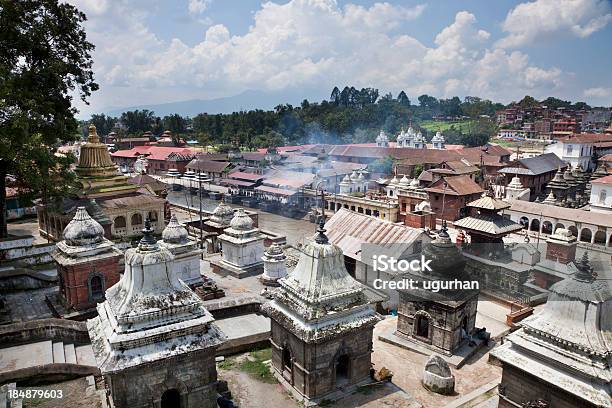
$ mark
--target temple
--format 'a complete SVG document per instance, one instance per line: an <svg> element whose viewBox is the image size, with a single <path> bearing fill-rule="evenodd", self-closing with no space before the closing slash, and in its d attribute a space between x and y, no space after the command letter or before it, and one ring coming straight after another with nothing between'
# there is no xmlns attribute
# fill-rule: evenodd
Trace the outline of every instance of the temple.
<svg viewBox="0 0 612 408"><path fill-rule="evenodd" d="M462 347L467 345L469 336L474 332L479 292L478 288L454 288L442 289L437 291L426 288L426 282L470 282L470 277L464 270L466 261L459 250L449 237L445 222L442 229L434 240L423 248L424 259L431 260L430 265L431 271L409 272L403 278L413 278L420 283L415 289L399 290L400 300L398 311L397 329L394 340L380 338L409 349L433 351L447 357L454 355Z"/></svg>
<svg viewBox="0 0 612 408"><path fill-rule="evenodd" d="M492 351L491 355L501 362L503 368L502 379L499 388L499 408L506 408L524 406L539 400L541 406L555 408L587 407L612 407L612 313L612 293L605 279L596 279L586 251L578 264L578 272L572 277L554 284L550 289L549 299L541 312L522 321L520 329L507 337L505 343Z"/></svg>
<svg viewBox="0 0 612 408"><path fill-rule="evenodd" d="M182 281L191 286L198 285L203 283L202 277L200 273L200 260L203 250L198 248L198 242L189 236L187 229L179 223L175 215L172 215L170 221L162 233L162 240L159 245L169 250L174 256L174 268L177 275Z"/></svg>
<svg viewBox="0 0 612 408"><path fill-rule="evenodd" d="M304 248L296 268L289 276L280 280L280 288L275 291L273 300L263 305L262 310L271 318L272 370L281 383L308 406L326 399L335 400L352 391L357 385L369 380L371 362L373 326L380 318L368 303L363 286L352 278L345 268L342 250L327 239L322 219L317 234Z"/></svg>
<svg viewBox="0 0 612 408"><path fill-rule="evenodd" d="M246 214L244 210L240 208L236 212L229 225L218 238L222 251L222 260L210 260L211 267L214 272L223 276L230 275L240 278L262 274L263 272L264 237L260 230L253 225L254 223L250 216Z"/></svg>
<svg viewBox="0 0 612 408"><path fill-rule="evenodd" d="M158 245L153 235L153 230L147 220L143 231L144 235L137 248L127 249L125 256L125 272L118 283L106 291L106 301L98 305L98 317L87 321L87 325L97 365L109 389L114 408L151 408L179 406L189 408L216 407L216 387L217 375L215 361L216 348L224 341L224 335L213 323L214 319L204 306L203 301L179 279L173 267L174 257L168 250Z"/></svg>
<svg viewBox="0 0 612 408"><path fill-rule="evenodd" d="M90 125L87 142L82 145L77 165L75 169L77 186L77 191L69 197L56 204L40 205L37 210L40 235L55 241L61 240L63 230L72 219L78 207L85 207L92 218L102 225L106 238L111 239L139 236L146 218L151 220L153 229L159 234L164 228L165 200L138 185L129 183L127 176L122 175L112 161L106 145L100 142L95 126Z"/></svg>
<svg viewBox="0 0 612 408"><path fill-rule="evenodd" d="M51 254L57 265L60 292L58 297L54 294L48 295L47 300L51 303L57 314L72 318L83 313L89 309L95 310L96 303L103 300L106 289L118 282L120 277L119 268L119 261L123 254L113 243L104 237L103 227L89 215L84 207L79 207L72 220L63 231L63 240L57 243L56 250Z"/></svg>

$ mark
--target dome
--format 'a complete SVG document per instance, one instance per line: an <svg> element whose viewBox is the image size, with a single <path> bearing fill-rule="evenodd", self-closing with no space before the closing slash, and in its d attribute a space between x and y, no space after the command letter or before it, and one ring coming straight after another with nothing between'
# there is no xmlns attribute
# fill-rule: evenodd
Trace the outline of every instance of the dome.
<svg viewBox="0 0 612 408"><path fill-rule="evenodd" d="M164 243L170 243L177 244L184 243L188 241L188 232L186 228L179 223L175 215L173 214L168 224L162 233L162 239Z"/></svg>
<svg viewBox="0 0 612 408"><path fill-rule="evenodd" d="M342 183L349 183L351 182L350 178L348 174L346 174L342 180Z"/></svg>
<svg viewBox="0 0 612 408"><path fill-rule="evenodd" d="M377 142L387 142L388 140L388 139L384 131L385 130L381 130L379 134L376 139Z"/></svg>
<svg viewBox="0 0 612 408"><path fill-rule="evenodd" d="M422 202L416 205L416 211L429 212L431 212L431 206L429 202L427 201L422 201Z"/></svg>
<svg viewBox="0 0 612 408"><path fill-rule="evenodd" d="M397 138L397 142L400 143L404 142L405 141L407 137L407 136L403 129L398 136Z"/></svg>
<svg viewBox="0 0 612 408"><path fill-rule="evenodd" d="M432 142L444 142L444 138L442 134L438 131L432 139Z"/></svg>
<svg viewBox="0 0 612 408"><path fill-rule="evenodd" d="M228 225L232 219L234 215L234 210L223 201L215 209L211 218L211 221L223 225Z"/></svg>
<svg viewBox="0 0 612 408"><path fill-rule="evenodd" d="M359 177L356 171L353 171L350 177L351 180L357 180Z"/></svg>
<svg viewBox="0 0 612 408"><path fill-rule="evenodd" d="M410 184L410 180L405 175L400 179L399 183L404 186L408 186Z"/></svg>
<svg viewBox="0 0 612 408"><path fill-rule="evenodd" d="M420 187L420 183L416 177L412 179L410 183L410 187L416 189Z"/></svg>
<svg viewBox="0 0 612 408"><path fill-rule="evenodd" d="M358 180L360 181L364 181L365 179L363 173L360 172L359 175Z"/></svg>
<svg viewBox="0 0 612 408"><path fill-rule="evenodd" d="M84 246L93 245L102 242L104 239L104 230L102 226L90 216L84 207L78 207L74 217L66 227L63 232L64 239L69 246Z"/></svg>
<svg viewBox="0 0 612 408"><path fill-rule="evenodd" d="M414 137L415 142L423 142L423 137L421 133L422 132L418 132L415 137L415 139Z"/></svg>
<svg viewBox="0 0 612 408"><path fill-rule="evenodd" d="M407 131L407 136L410 137L415 135L414 129L410 126Z"/></svg>
<svg viewBox="0 0 612 408"><path fill-rule="evenodd" d="M390 185L395 185L399 183L399 181L396 176L395 174L394 176L389 182Z"/></svg>
<svg viewBox="0 0 612 408"><path fill-rule="evenodd" d="M431 260L429 265L432 270L430 274L446 279L451 279L456 278L460 280L468 280L469 276L466 277L464 269L466 261L460 251L452 241L447 231L446 223L444 223L441 230L433 241L424 247L422 253L426 260Z"/></svg>
<svg viewBox="0 0 612 408"><path fill-rule="evenodd" d="M253 229L253 221L249 215L247 215L243 209L238 209L230 223L230 226L232 229L246 231Z"/></svg>
<svg viewBox="0 0 612 408"><path fill-rule="evenodd" d="M514 176L508 186L509 187L516 189L523 189L522 183L521 182L518 176Z"/></svg>

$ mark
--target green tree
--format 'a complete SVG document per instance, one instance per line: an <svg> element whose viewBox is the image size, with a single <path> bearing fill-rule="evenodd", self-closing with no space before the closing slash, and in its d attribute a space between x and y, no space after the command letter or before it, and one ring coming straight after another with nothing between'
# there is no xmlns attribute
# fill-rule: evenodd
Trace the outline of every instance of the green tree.
<svg viewBox="0 0 612 408"><path fill-rule="evenodd" d="M147 131L151 131L155 123L155 117L154 112L145 109L141 110L129 111L122 113L120 120L127 129L127 133L131 135L140 134Z"/></svg>
<svg viewBox="0 0 612 408"><path fill-rule="evenodd" d="M86 34L82 24L86 19L85 15L73 6L56 0L0 0L0 125L0 237L7 237L5 182L7 174L14 176L19 186L28 189L31 194L41 196L44 203L64 193L70 185L68 178L68 167L73 158L60 158L55 155L58 145L78 138L78 123L74 116L77 110L71 105L74 95L85 101L98 87L93 78L91 53L94 47L86 38Z"/></svg>
<svg viewBox="0 0 612 408"><path fill-rule="evenodd" d="M115 125L116 119L110 116L106 116L105 114L93 114L90 119L89 123L95 125L97 130L97 133L102 136L106 136L111 132ZM83 129L87 135L87 127L84 125Z"/></svg>
<svg viewBox="0 0 612 408"><path fill-rule="evenodd" d="M181 137L187 130L187 123L185 118L180 115L175 113L171 115L164 117L162 121L164 129L172 131L172 137L174 145L176 146L180 144Z"/></svg>

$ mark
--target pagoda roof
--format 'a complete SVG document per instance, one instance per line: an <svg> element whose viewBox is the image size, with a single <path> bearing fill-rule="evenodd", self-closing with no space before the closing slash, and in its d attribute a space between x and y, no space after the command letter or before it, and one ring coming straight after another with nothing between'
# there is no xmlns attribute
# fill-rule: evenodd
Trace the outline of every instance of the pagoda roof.
<svg viewBox="0 0 612 408"><path fill-rule="evenodd" d="M467 230L478 231L490 235L496 235L494 236L504 235L521 230L523 227L519 224L500 215L477 214L475 215L466 217L454 222L454 226L457 228L462 228Z"/></svg>
<svg viewBox="0 0 612 408"><path fill-rule="evenodd" d="M497 211L509 208L512 206L505 201L486 195L482 197L467 204L468 207L471 207Z"/></svg>

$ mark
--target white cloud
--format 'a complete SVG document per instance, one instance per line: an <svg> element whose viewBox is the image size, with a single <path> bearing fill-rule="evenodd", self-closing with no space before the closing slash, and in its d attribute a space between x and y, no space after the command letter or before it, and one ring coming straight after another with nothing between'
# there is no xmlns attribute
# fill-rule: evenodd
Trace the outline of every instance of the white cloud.
<svg viewBox="0 0 612 408"><path fill-rule="evenodd" d="M510 48L523 46L543 37L571 33L577 37L584 38L605 27L612 19L612 10L609 0L537 0L520 4L510 11L502 25L503 30L508 34L498 42L498 46Z"/></svg>
<svg viewBox="0 0 612 408"><path fill-rule="evenodd" d="M202 14L208 7L212 1L213 0L189 0L188 7L189 13L192 14Z"/></svg>
<svg viewBox="0 0 612 408"><path fill-rule="evenodd" d="M612 97L612 89L608 88L600 87L592 87L594 88L589 88L584 90L583 92L583 96L591 98L601 99L605 98L609 98Z"/></svg>
<svg viewBox="0 0 612 408"><path fill-rule="evenodd" d="M293 0L283 4L266 1L254 15L253 23L245 35L233 35L226 26L219 24L209 26L199 43L188 45L179 39L163 42L146 25L147 12L128 7L126 0L118 0L112 6L91 15L87 25L88 37L96 45L94 70L102 88L91 99L98 108L234 95L246 90L321 89L326 93L334 86L378 87L383 91L404 89L413 99L424 92L441 97L473 95L505 101L516 100L527 94L546 97L561 86L564 74L559 69L534 66L525 53L491 47L490 33L478 28L477 17L466 11L458 12L454 20L435 37L434 46L427 46L407 33L411 22L423 13L424 6L406 7L377 2L369 7L350 4L340 8L334 0Z"/></svg>

